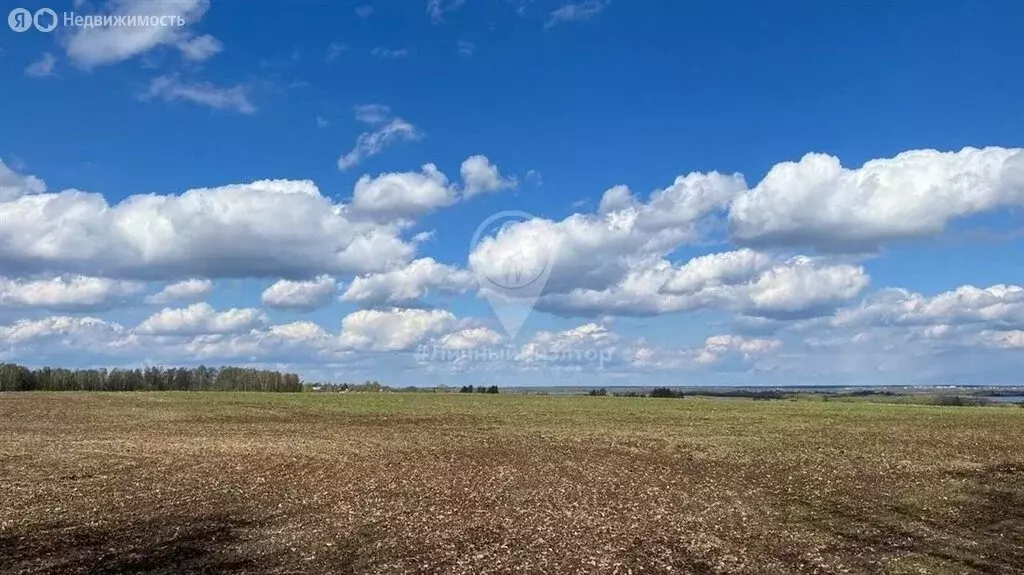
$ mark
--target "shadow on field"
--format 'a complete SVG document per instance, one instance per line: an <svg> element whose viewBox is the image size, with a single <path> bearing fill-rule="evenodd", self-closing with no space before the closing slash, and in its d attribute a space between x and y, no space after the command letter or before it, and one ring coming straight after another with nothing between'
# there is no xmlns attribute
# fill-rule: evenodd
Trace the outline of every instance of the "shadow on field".
<svg viewBox="0 0 1024 575"><path fill-rule="evenodd" d="M888 505L882 509L875 507L873 513L867 510L833 509L833 516L828 522L831 531L858 549L871 548L889 557L916 556L930 564L938 564L959 573L987 573L998 574L1018 572L1024 567L1024 465L1004 464L969 473L959 472L951 475L969 482L964 498L954 513L940 519L935 513L910 505Z"/></svg>
<svg viewBox="0 0 1024 575"><path fill-rule="evenodd" d="M29 532L0 537L0 572L109 574L120 573L146 573L215 572L226 573L251 571L255 564L252 559L235 554L230 548L237 539L236 531L246 525L226 518L213 516L184 520L171 518L136 522L113 527L65 526L36 527Z"/></svg>
<svg viewBox="0 0 1024 575"><path fill-rule="evenodd" d="M273 540L280 529L261 529L260 525L223 516L201 516L197 517L169 517L121 524L115 527L79 525L37 525L25 532L0 534L0 573L62 574L73 573L104 575L122 574L241 573L322 572L344 574L364 572L374 564L374 547L383 534L371 526L364 526L342 538L331 538L331 547L324 547L314 540L299 540L297 549ZM276 548L289 551L272 551Z"/></svg>

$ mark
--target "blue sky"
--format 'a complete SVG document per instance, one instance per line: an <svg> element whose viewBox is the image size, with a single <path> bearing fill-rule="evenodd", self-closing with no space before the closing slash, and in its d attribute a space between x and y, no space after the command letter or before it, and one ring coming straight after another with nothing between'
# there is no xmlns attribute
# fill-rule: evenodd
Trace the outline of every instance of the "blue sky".
<svg viewBox="0 0 1024 575"><path fill-rule="evenodd" d="M53 33L0 31L0 359L36 365L253 364L283 367L315 379L376 379L397 385L437 383L586 384L1015 383L1024 348L1024 285L1020 207L1024 202L1022 83L1017 55L1024 52L1024 7L1014 2L911 2L866 6L797 2L758 3L507 0L255 3L179 0L68 2L21 2L21 7L87 15L180 16L183 26L58 27ZM552 269L532 315L514 337L496 317L482 281L512 260ZM469 243L480 221L508 209L535 215L475 247Z"/></svg>

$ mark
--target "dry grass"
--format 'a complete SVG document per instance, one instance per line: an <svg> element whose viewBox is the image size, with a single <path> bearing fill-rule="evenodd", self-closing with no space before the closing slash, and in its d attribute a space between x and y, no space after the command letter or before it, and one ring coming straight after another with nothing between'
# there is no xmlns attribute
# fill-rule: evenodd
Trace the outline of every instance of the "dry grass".
<svg viewBox="0 0 1024 575"><path fill-rule="evenodd" d="M829 402L391 394L326 396L215 393L0 394L0 573L405 573L1024 573L1024 409L908 406Z"/></svg>

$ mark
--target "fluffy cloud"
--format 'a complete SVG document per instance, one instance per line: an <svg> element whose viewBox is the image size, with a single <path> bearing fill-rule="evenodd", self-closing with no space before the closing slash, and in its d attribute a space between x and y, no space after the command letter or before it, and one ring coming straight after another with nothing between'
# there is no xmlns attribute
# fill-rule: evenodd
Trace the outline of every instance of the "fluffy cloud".
<svg viewBox="0 0 1024 575"><path fill-rule="evenodd" d="M772 357L769 367L781 374L799 374L805 378L863 383L866 373L874 382L892 384L937 383L1004 383L1005 373L1012 373L1024 320L1024 289L1018 286L996 285L984 288L967 285L929 297L900 289L887 289L871 294L858 304L840 308L834 315L774 325L774 330L779 336L793 339L792 348L787 341L787 354Z"/></svg>
<svg viewBox="0 0 1024 575"><path fill-rule="evenodd" d="M343 301L353 302L367 307L384 305L395 306L407 306L419 302L429 291L434 290L444 293L463 293L475 285L475 278L471 272L436 262L433 258L421 258L411 262L405 267L388 272L357 277L351 283L341 297Z"/></svg>
<svg viewBox="0 0 1024 575"><path fill-rule="evenodd" d="M573 362L580 362L599 359L598 350L611 350L618 342L620 337L603 325L595 323L589 323L571 329L560 331L538 331L521 348L517 359L528 362L557 360Z"/></svg>
<svg viewBox="0 0 1024 575"><path fill-rule="evenodd" d="M502 177L497 167L491 163L485 155L475 155L466 159L462 164L460 170L461 176L464 182L464 196L468 198L481 193L495 192L506 189L513 188L517 185L515 178L506 179Z"/></svg>
<svg viewBox="0 0 1024 575"><path fill-rule="evenodd" d="M416 357L419 367L428 371L448 373L485 372L494 376L499 374L512 375L528 373L565 373L598 372L623 365L619 355L619 336L601 324L591 323L560 331L538 331L522 345L514 345L500 334L486 327L479 326L464 328L432 340L430 345L418 346Z"/></svg>
<svg viewBox="0 0 1024 575"><path fill-rule="evenodd" d="M749 338L736 335L718 335L707 338L702 348L697 351L695 360L698 364L705 365L716 363L729 354L738 354L745 360L772 352L781 347L782 341L775 339Z"/></svg>
<svg viewBox="0 0 1024 575"><path fill-rule="evenodd" d="M46 192L46 186L44 181L34 176L24 175L18 173L12 170L0 159L0 202L5 202L12 201L23 196L33 194L41 194Z"/></svg>
<svg viewBox="0 0 1024 575"><path fill-rule="evenodd" d="M146 287L142 283L83 276L66 276L57 278L39 279L13 279L0 277L0 307L27 308L35 308L59 311L91 311L110 308L143 291Z"/></svg>
<svg viewBox="0 0 1024 575"><path fill-rule="evenodd" d="M334 278L328 275L322 275L310 281L299 281L279 280L269 287L262 293L261 300L264 306L277 309L289 309L303 311L311 311L329 304L336 289L336 283Z"/></svg>
<svg viewBox="0 0 1024 575"><path fill-rule="evenodd" d="M752 281L733 290L726 290L721 296L725 308L749 315L772 318L787 318L831 312L842 303L860 295L868 285L870 280L863 267L849 264L834 264L802 256L798 256L772 267Z"/></svg>
<svg viewBox="0 0 1024 575"><path fill-rule="evenodd" d="M830 313L844 302L859 295L869 285L869 277L862 267L799 256L767 265L763 255L740 251L702 256L677 268L661 258L652 258L635 264L619 282L603 289L576 288L560 293L548 293L541 298L537 308L565 315L652 315L710 308L731 311L752 316L772 318L797 318Z"/></svg>
<svg viewBox="0 0 1024 575"><path fill-rule="evenodd" d="M241 85L226 87L218 86L209 82L191 82L182 80L180 76L172 74L157 77L152 80L147 90L139 95L140 99L144 101L155 99L161 99L168 102L182 100L216 109L233 110L243 114L251 114L258 111L248 97L248 88Z"/></svg>
<svg viewBox="0 0 1024 575"><path fill-rule="evenodd" d="M32 346L45 352L51 352L73 350L79 353L87 351L104 353L117 348L109 344L124 337L126 330L119 324L92 317L54 316L37 320L23 319L9 325L0 326L0 356L10 360L18 357L22 346Z"/></svg>
<svg viewBox="0 0 1024 575"><path fill-rule="evenodd" d="M742 176L726 176L714 172L709 174L693 174L679 177L667 188L654 192L647 203L641 202L623 186L606 191L598 214L575 214L559 222L536 218L506 226L495 235L484 238L475 246L469 257L470 267L486 277L501 277L509 261L518 260L526 262L527 270L550 265L551 271L546 288L553 293L566 292L575 288L603 290L623 280L630 271L651 256L665 255L684 243L698 240L700 227L710 217L725 210L734 197L745 188Z"/></svg>
<svg viewBox="0 0 1024 575"><path fill-rule="evenodd" d="M338 274L388 271L410 261L416 246L400 239L401 228L353 218L348 206L332 203L311 181L273 180L190 190L180 195L136 195L110 206L102 195L74 190L44 194L42 181L0 172L0 190L7 198L0 205L4 225L0 226L0 267L19 273L38 272L85 274L132 279L178 279L190 277L309 277L324 273Z"/></svg>
<svg viewBox="0 0 1024 575"><path fill-rule="evenodd" d="M644 202L623 185L606 190L596 214L575 214L559 222L535 218L504 227L475 246L469 258L471 269L486 277L500 277L509 261L527 262L528 269L550 267L551 273L539 308L564 314L657 314L709 306L767 318L790 318L827 313L864 290L869 280L862 267L800 256L779 262L765 253L744 250L701 257L677 269L668 260L669 253L714 231L717 218L727 216L734 236L741 241L766 244L807 244L824 250L874 247L884 241L938 232L953 218L1024 203L1024 153L1020 150L967 148L959 152L910 151L890 159L872 160L856 171L843 169L836 158L811 153L799 162L777 164L757 186L749 191L741 175L691 173L677 178L670 187L656 191Z"/></svg>
<svg viewBox="0 0 1024 575"><path fill-rule="evenodd" d="M196 38L190 28L203 17L209 7L209 0L121 0L110 4L111 9L103 14L116 17L145 18L148 23L156 16L158 20L149 25L94 27L79 27L66 38L65 46L68 56L79 65L87 68L121 62L143 54L161 46L178 47L187 58L201 60L219 51L219 43L211 37L203 36ZM165 25L171 21L185 21L185 26ZM160 24L159 17L164 17L165 26Z"/></svg>
<svg viewBox="0 0 1024 575"><path fill-rule="evenodd" d="M630 223L637 232L652 234L669 231L676 241L696 239L697 226L703 219L726 209L745 188L745 181L740 173L728 175L715 172L705 173L693 173L677 177L670 186L652 193L647 203L643 203L624 186L616 186L605 192L600 203L599 213L611 221L622 220Z"/></svg>
<svg viewBox="0 0 1024 575"><path fill-rule="evenodd" d="M199 335L182 344L178 353L194 360L222 359L227 360L243 358L249 362L257 358L261 361L283 361L291 363L320 362L327 360L337 360L345 356L344 352L337 352L337 340L320 326L307 320L272 326L262 330L254 329L243 333Z"/></svg>
<svg viewBox="0 0 1024 575"><path fill-rule="evenodd" d="M588 323L577 327L561 331L538 331L524 347L541 345L560 350L571 349L583 346L607 347L614 344L619 340L619 336L610 330L607 326L596 323Z"/></svg>
<svg viewBox="0 0 1024 575"><path fill-rule="evenodd" d="M384 220L411 219L452 204L457 198L455 189L449 185L447 177L432 164L425 164L419 172L399 172L382 174L374 178L367 175L362 176L355 185L352 207L359 212Z"/></svg>
<svg viewBox="0 0 1024 575"><path fill-rule="evenodd" d="M866 299L860 306L839 310L831 320L831 326L851 328L879 326L944 326L968 324L981 324L990 329L1024 329L1024 287L1000 284L984 288L968 285L930 297L900 289L883 290Z"/></svg>
<svg viewBox="0 0 1024 575"><path fill-rule="evenodd" d="M524 261L528 269L549 267L550 275L538 308L564 315L598 315L606 313L629 315L651 315L711 307L766 317L829 313L839 304L860 294L870 280L862 267L800 256L777 262L767 254L747 249L699 257L677 268L666 257L681 246L697 240L746 188L742 176L694 173L678 177L669 187L655 191L645 203L623 185L605 191L596 214L575 214L559 222L536 218L508 225L477 243L469 257L471 269L485 277L500 277L509 261Z"/></svg>
<svg viewBox="0 0 1024 575"><path fill-rule="evenodd" d="M340 339L341 347L349 349L383 351L397 351L408 350L431 337L443 335L456 329L460 323L454 315L444 310L402 309L395 308L387 310L362 310L351 313L343 319Z"/></svg>
<svg viewBox="0 0 1024 575"><path fill-rule="evenodd" d="M675 271L664 284L663 289L666 293L677 294L694 293L708 288L735 283L752 279L759 273L769 268L773 263L772 258L766 254L748 249L743 249L735 251L709 254L691 259Z"/></svg>
<svg viewBox="0 0 1024 575"><path fill-rule="evenodd" d="M509 343L505 337L489 328L480 326L464 328L433 339L431 345L418 346L416 357L420 367L430 372L459 373L474 371L495 374L519 374L538 371L567 372L597 371L622 363L616 358L619 337L602 324L591 323L560 331L539 331L520 347Z"/></svg>
<svg viewBox="0 0 1024 575"><path fill-rule="evenodd" d="M644 341L636 342L625 349L625 361L634 368L661 370L701 370L731 362L736 368L747 368L750 363L779 349L784 344L780 339L748 338L737 335L710 335L700 347L677 349L670 349L651 345Z"/></svg>
<svg viewBox="0 0 1024 575"><path fill-rule="evenodd" d="M321 326L309 321L299 321L291 323L276 325L270 327L268 333L274 336L296 341L319 341L324 340L330 337L328 333Z"/></svg>
<svg viewBox="0 0 1024 575"><path fill-rule="evenodd" d="M653 345L643 339L628 341L610 330L605 324L588 323L577 327L561 331L539 331L521 349L516 359L528 369L538 363L613 371L620 373L638 369L649 370L680 370L687 371L706 370L713 366L746 369L752 363L777 351L783 344L780 339L750 338L730 334L709 336L701 346L690 348L676 348Z"/></svg>
<svg viewBox="0 0 1024 575"><path fill-rule="evenodd" d="M21 320L9 325L0 325L0 360L51 362L64 366L67 354L90 354L89 359L107 365L176 364L214 361L256 363L276 362L322 366L326 362L336 362L350 359L352 354L340 349L337 338L316 324L306 321L275 325L262 329L240 329L231 332L194 334L181 331L162 335L138 335L117 323L93 317L56 316L35 320Z"/></svg>
<svg viewBox="0 0 1024 575"><path fill-rule="evenodd" d="M184 308L166 308L154 314L142 322L134 331L143 335L163 335L188 336L204 334L230 334L248 330L261 325L267 320L259 310L250 308L233 308L223 312L217 312L208 303L197 303Z"/></svg>
<svg viewBox="0 0 1024 575"><path fill-rule="evenodd" d="M149 296L145 299L146 303L155 304L164 304L179 301L184 301L201 299L208 295L213 291L213 282L208 279L192 278L167 285L158 293Z"/></svg>
<svg viewBox="0 0 1024 575"><path fill-rule="evenodd" d="M217 361L326 363L383 361L377 353L428 349L437 353L418 365L514 373L545 368L586 371L595 367L616 377L642 370L664 370L644 377L667 379L674 369L711 382L719 371L737 378L753 372L830 380L831 375L887 374L887 381L913 374L909 381L936 381L965 371L964 361L1009 366L1024 345L1024 288L1015 285L965 286L932 296L889 288L861 298L871 279L855 259L820 253L874 246L897 239L936 233L953 219L1021 203L1021 151L989 148L952 153L912 152L845 170L834 158L816 155L776 167L752 190L739 174L691 173L644 197L621 185L605 191L596 210L557 220L535 218L507 225L472 248L467 269L416 254L432 234L409 226L416 218L474 196L515 185L482 155L466 158L454 183L430 163L419 170L360 177L349 203L332 202L310 181L271 180L189 191L175 195L139 194L111 204L101 195L75 190L49 193L44 182L0 164L0 309L0 358L63 364L67 357L145 358L160 362ZM704 342L684 349L622 338L601 321L561 331L539 331L520 346L476 322L421 307L428 294L473 292L478 274L501 275L512 259L553 266L537 309L574 317L643 316L711 309L734 321L735 334L715 330ZM218 278L281 279L262 294L265 306L305 310L327 304L336 292L335 275L348 282L340 299L367 309L349 314L335 333L309 321L269 326L258 309L215 310L205 303L157 312L132 331L108 319L61 316L15 320L14 307L75 311L103 309L143 297L141 280L174 282L145 301L158 304L203 299ZM680 261L679 255L724 236L726 222L735 238L762 248L730 248ZM386 106L357 107L357 119L378 130L395 120ZM818 248L818 256L797 255L787 247L800 244ZM386 361L410 361L413 354L397 353Z"/></svg>
<svg viewBox="0 0 1024 575"><path fill-rule="evenodd" d="M448 177L433 164L425 164L419 172L394 172L381 174L375 177L364 175L357 181L351 206L357 213L382 221L410 220L482 193L498 191L516 186L515 178L506 179L501 176L497 166L493 165L485 155L474 155L463 161L460 172L463 180L461 193L458 186L449 182ZM358 112L368 121L373 121L382 112L372 106L363 106Z"/></svg>
<svg viewBox="0 0 1024 575"><path fill-rule="evenodd" d="M739 241L760 244L809 245L824 250L858 250L874 248L886 241L931 235L941 232L951 220L1001 207L1024 204L1024 150L991 147L983 149L965 148L958 152L927 150L907 151L892 158L871 160L858 169L845 169L837 158L823 154L808 154L798 161L776 164L756 187L736 199L731 208L729 217L734 237Z"/></svg>
<svg viewBox="0 0 1024 575"><path fill-rule="evenodd" d="M504 340L504 337L491 329L484 327L474 327L465 329L449 334L445 335L439 339L439 345L446 349L459 351L476 349L486 347L498 345Z"/></svg>

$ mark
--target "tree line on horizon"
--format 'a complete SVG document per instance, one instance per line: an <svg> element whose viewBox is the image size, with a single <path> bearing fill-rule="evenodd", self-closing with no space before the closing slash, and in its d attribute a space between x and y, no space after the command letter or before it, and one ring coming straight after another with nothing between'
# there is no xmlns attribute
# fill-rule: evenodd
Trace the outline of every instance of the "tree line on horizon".
<svg viewBox="0 0 1024 575"><path fill-rule="evenodd" d="M487 387L482 385L475 387L472 385L466 385L468 386L463 386L459 389L459 393L479 393L498 394L499 390L498 386L494 385Z"/></svg>
<svg viewBox="0 0 1024 575"><path fill-rule="evenodd" d="M239 391L294 392L302 391L302 383L298 375L271 370L227 366L219 368L202 366L189 368L181 367L151 367L130 369L123 368L73 369L47 367L32 369L14 363L2 363L0 367L0 391Z"/></svg>
<svg viewBox="0 0 1024 575"><path fill-rule="evenodd" d="M648 394L642 391L614 392L610 394L605 388L596 389L592 389L586 394L590 396L605 396L612 395L618 397L641 397L664 398L685 398L684 391L674 389L667 387L656 387Z"/></svg>

